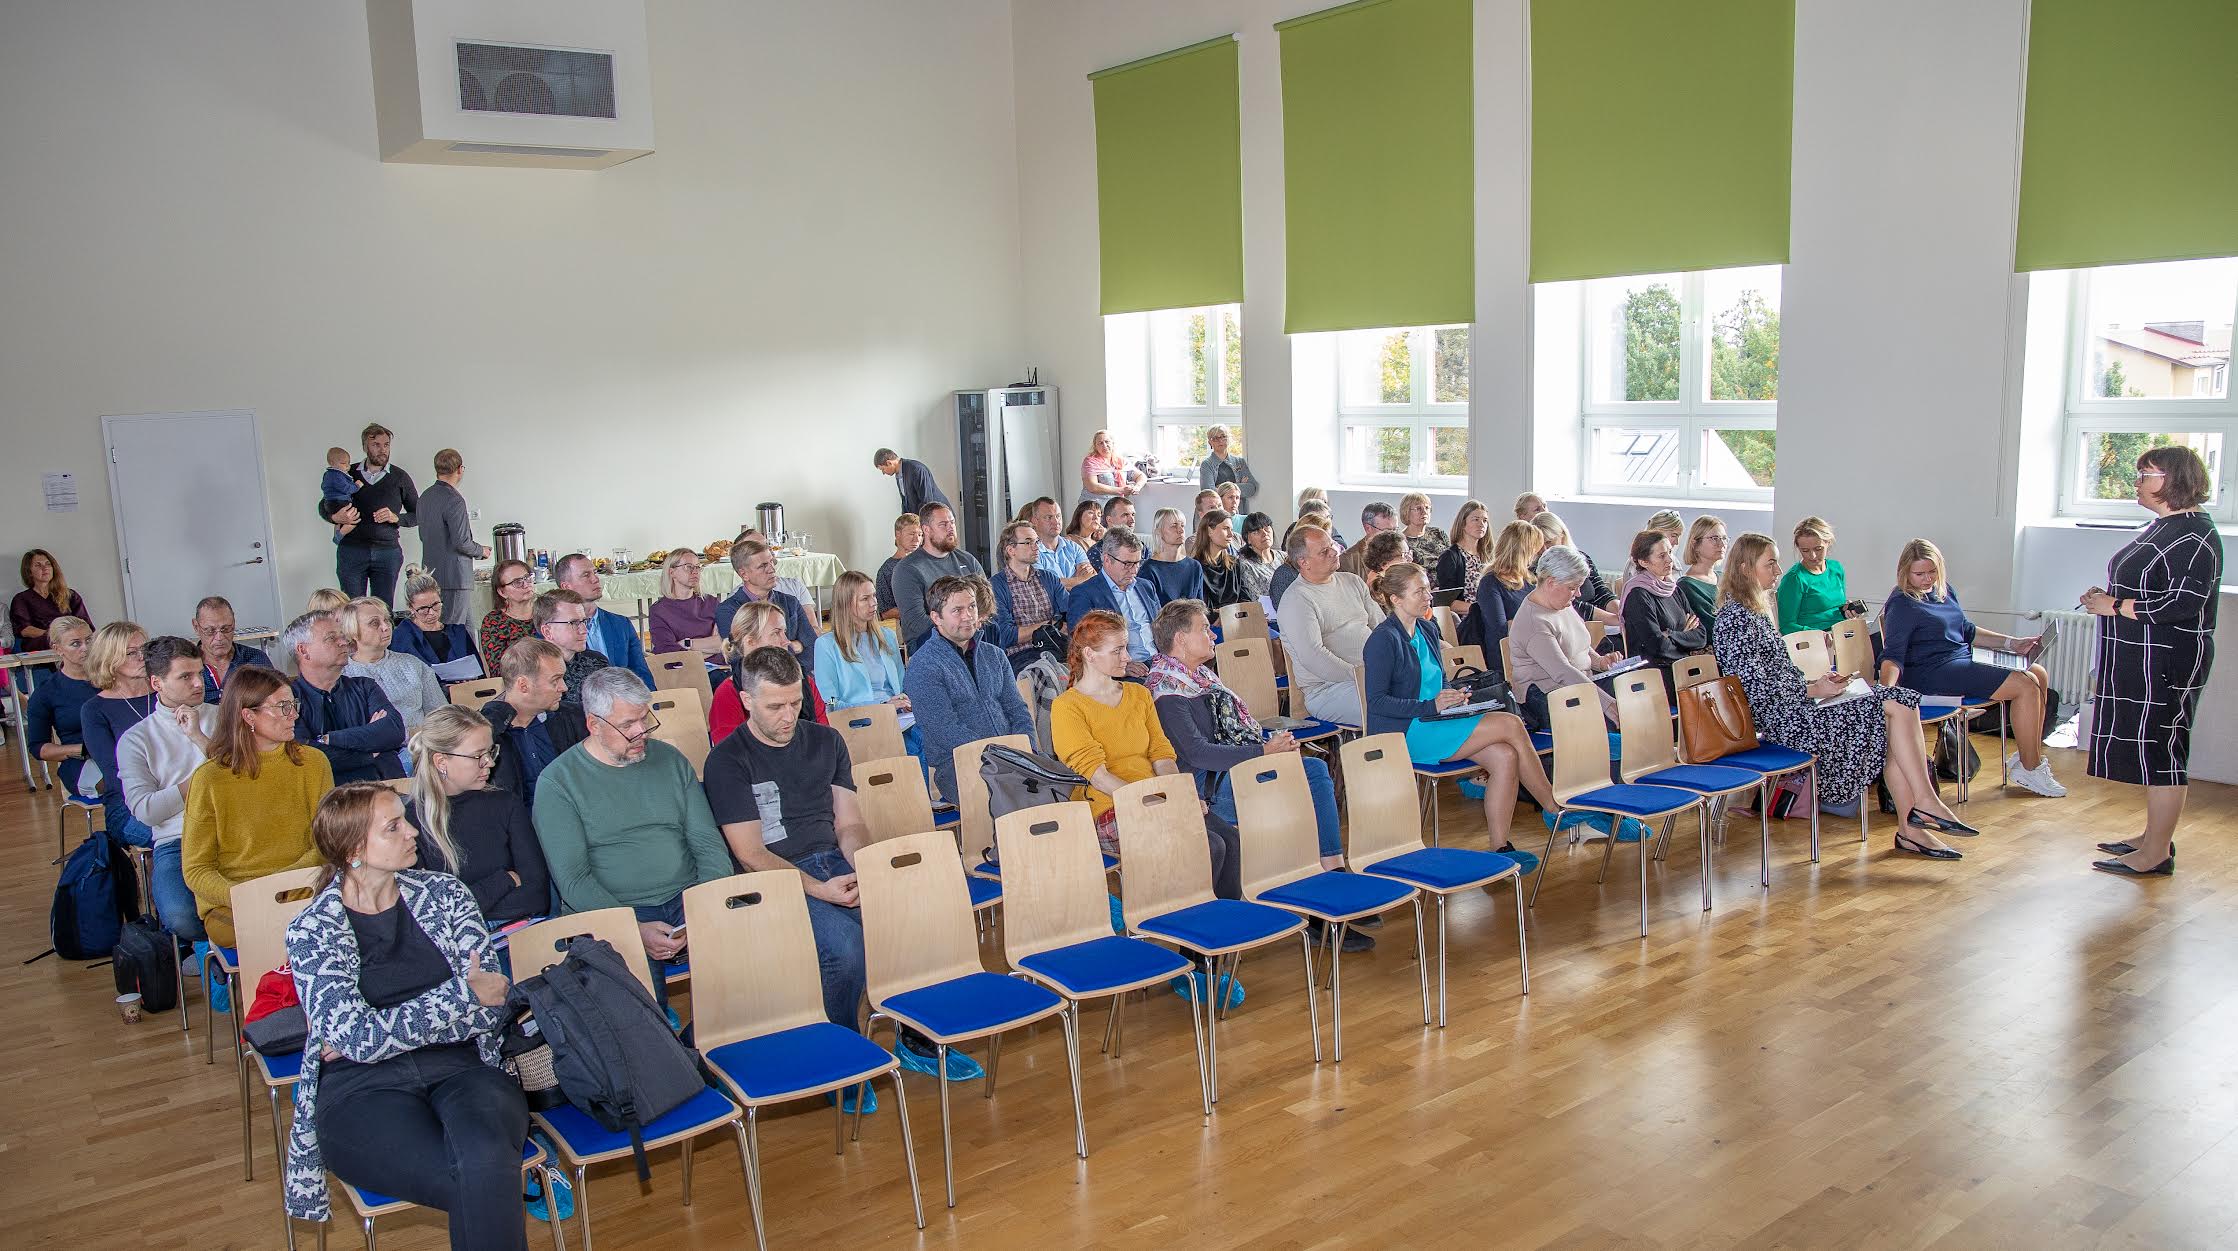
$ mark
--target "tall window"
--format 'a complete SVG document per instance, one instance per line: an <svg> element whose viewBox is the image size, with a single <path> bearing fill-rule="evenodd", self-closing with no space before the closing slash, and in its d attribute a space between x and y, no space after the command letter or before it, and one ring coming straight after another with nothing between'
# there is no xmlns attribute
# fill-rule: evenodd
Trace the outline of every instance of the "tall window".
<svg viewBox="0 0 2238 1251"><path fill-rule="evenodd" d="M1155 452L1162 468L1193 468L1207 454L1206 430L1213 425L1225 425L1231 432L1230 455L1243 455L1242 402L1242 340L1239 305L1157 311L1148 315L1148 358L1150 406Z"/></svg>
<svg viewBox="0 0 2238 1251"><path fill-rule="evenodd" d="M1781 268L1770 266L1600 280L1587 284L1583 303L1582 488L1589 493L1737 499L1768 498L1775 480Z"/></svg>
<svg viewBox="0 0 2238 1251"><path fill-rule="evenodd" d="M2238 433L2238 403L2229 386L2233 320L2238 317L2238 257L2103 268L2077 273L2071 310L2064 428L2061 511L2070 515L2134 517L2135 461L2150 447L2183 444L2196 449L2206 461L2217 490L2208 507L2219 520L2230 520L2235 512L2223 461L2226 440Z"/></svg>
<svg viewBox="0 0 2238 1251"><path fill-rule="evenodd" d="M1338 406L1342 440L1340 480L1349 484L1365 486L1466 486L1468 471L1469 328L1465 325L1349 331L1339 335L1336 356Z"/></svg>

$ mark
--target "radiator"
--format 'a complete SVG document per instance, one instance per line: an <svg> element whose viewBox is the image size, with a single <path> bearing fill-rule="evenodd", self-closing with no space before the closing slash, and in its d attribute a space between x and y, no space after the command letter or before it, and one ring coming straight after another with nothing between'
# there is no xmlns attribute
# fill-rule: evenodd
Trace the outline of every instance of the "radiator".
<svg viewBox="0 0 2238 1251"><path fill-rule="evenodd" d="M2046 669L2052 687L2060 693L2064 708L2076 707L2091 696L2098 622L2092 615L2072 609L2049 611L2034 615L2035 620L2056 625L2056 636L2051 648L2038 662Z"/></svg>

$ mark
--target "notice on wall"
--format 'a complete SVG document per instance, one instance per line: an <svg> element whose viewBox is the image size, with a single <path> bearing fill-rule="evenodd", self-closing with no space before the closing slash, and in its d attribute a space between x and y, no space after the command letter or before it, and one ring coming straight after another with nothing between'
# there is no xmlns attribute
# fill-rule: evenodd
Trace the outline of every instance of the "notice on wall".
<svg viewBox="0 0 2238 1251"><path fill-rule="evenodd" d="M78 496L74 474L70 472L49 471L42 474L43 493L46 511L53 513L68 513L78 511Z"/></svg>

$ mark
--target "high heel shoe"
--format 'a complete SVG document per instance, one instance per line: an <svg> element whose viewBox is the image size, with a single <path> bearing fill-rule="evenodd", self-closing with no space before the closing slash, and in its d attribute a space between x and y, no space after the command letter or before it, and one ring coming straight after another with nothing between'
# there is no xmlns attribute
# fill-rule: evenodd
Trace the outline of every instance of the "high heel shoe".
<svg viewBox="0 0 2238 1251"><path fill-rule="evenodd" d="M2172 855L2153 868L2142 870L2135 869L2117 859L2094 862L2092 866L2095 870L2119 876L2132 877L2155 876L2172 876L2174 871L2174 859Z"/></svg>
<svg viewBox="0 0 2238 1251"><path fill-rule="evenodd" d="M1962 859L1962 853L1954 849L1943 847L1931 847L1917 842L1898 832L1894 837L1896 850L1936 860L1955 860Z"/></svg>
<svg viewBox="0 0 2238 1251"><path fill-rule="evenodd" d="M1979 835L1980 830L1954 818L1942 818L1915 807L1907 815L1907 823L1938 834L1945 834L1971 837Z"/></svg>
<svg viewBox="0 0 2238 1251"><path fill-rule="evenodd" d="M2120 842L2108 842L2096 844L2098 849L2116 857L2132 854L2136 849L2135 844L2125 841ZM2172 840L2169 849L2169 858L2173 858L2175 851L2175 846Z"/></svg>

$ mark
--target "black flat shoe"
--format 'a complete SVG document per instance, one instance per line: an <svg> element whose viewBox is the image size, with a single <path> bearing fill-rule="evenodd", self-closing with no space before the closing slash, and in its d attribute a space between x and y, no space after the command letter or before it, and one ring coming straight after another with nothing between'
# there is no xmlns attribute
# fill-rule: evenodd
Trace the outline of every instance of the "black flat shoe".
<svg viewBox="0 0 2238 1251"><path fill-rule="evenodd" d="M2172 855L2153 868L2145 870L2137 870L2118 860L2095 861L2092 866L2096 870L2115 875L2129 877L2158 876L2172 876L2174 871L2174 860Z"/></svg>
<svg viewBox="0 0 2238 1251"><path fill-rule="evenodd" d="M1908 823L1935 833L1972 837L1980 834L1979 830L1955 819L1941 818L1915 807L1906 815Z"/></svg>
<svg viewBox="0 0 2238 1251"><path fill-rule="evenodd" d="M2125 856L2134 852L2136 848L2132 842L2109 842L2097 844L2097 848L2102 851L2114 856ZM2170 842L2170 859L2174 857L2175 849L2173 841Z"/></svg>
<svg viewBox="0 0 2238 1251"><path fill-rule="evenodd" d="M1936 860L1955 860L1962 859L1962 853L1954 849L1933 847L1921 844L1899 833L1894 838L1896 850Z"/></svg>

